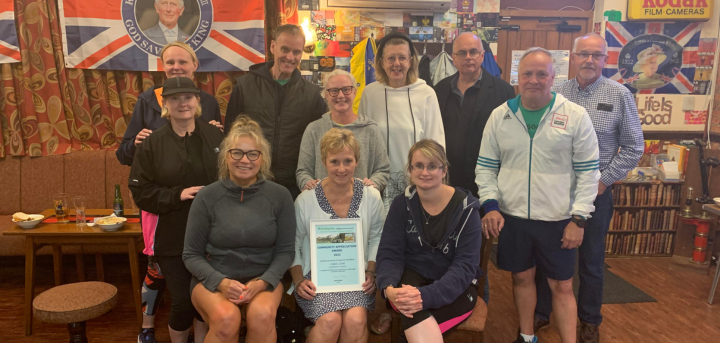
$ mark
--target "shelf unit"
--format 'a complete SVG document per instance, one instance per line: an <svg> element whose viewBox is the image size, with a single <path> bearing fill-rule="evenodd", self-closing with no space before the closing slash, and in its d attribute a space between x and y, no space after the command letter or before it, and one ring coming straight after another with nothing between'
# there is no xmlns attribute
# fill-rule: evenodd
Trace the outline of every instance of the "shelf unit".
<svg viewBox="0 0 720 343"><path fill-rule="evenodd" d="M680 211L680 198L682 181L667 182L655 181L630 181L618 182L612 186L614 211L606 239L606 257L633 257L642 256L647 257L672 256L675 240Z"/></svg>

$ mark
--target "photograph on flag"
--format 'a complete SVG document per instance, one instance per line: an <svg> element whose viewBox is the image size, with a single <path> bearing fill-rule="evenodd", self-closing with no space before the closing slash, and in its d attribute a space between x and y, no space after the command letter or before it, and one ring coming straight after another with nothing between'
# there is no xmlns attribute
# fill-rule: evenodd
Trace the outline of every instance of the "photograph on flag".
<svg viewBox="0 0 720 343"><path fill-rule="evenodd" d="M700 38L700 28L699 23L689 23L685 22L667 23L607 22L606 31L606 38L608 49L608 62L603 71L604 76L627 86L633 93L642 94L688 94L693 92L698 46Z"/></svg>
<svg viewBox="0 0 720 343"><path fill-rule="evenodd" d="M200 62L199 72L232 71L248 70L251 65L265 62L265 45L264 26L265 11L263 0L244 0L240 9L234 0L115 0L96 3L90 7L85 0L60 0L58 4L66 68L144 71L161 71L162 65L159 56L164 44L175 41L184 41L194 49Z"/></svg>

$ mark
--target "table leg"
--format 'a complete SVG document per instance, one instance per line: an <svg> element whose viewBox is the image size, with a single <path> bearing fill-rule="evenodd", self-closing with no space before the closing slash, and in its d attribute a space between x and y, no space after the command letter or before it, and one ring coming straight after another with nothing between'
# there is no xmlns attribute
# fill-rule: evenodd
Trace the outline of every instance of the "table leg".
<svg viewBox="0 0 720 343"><path fill-rule="evenodd" d="M62 250L61 246L57 245L52 245L53 254L54 274L55 282L55 286L62 285Z"/></svg>
<svg viewBox="0 0 720 343"><path fill-rule="evenodd" d="M712 305L714 296L716 291L717 287L720 277L720 261L715 262L717 265L715 273L713 282L711 288L708 300L708 304Z"/></svg>
<svg viewBox="0 0 720 343"><path fill-rule="evenodd" d="M95 256L97 275L98 281L103 282L105 281L104 272L104 268L102 254L97 253Z"/></svg>
<svg viewBox="0 0 720 343"><path fill-rule="evenodd" d="M141 287L139 275L137 254L136 243L134 238L130 237L128 240L128 249L129 255L132 286L136 311L136 315L139 329L142 325L142 321L141 294Z"/></svg>
<svg viewBox="0 0 720 343"><path fill-rule="evenodd" d="M78 282L84 282L85 280L84 261L83 256L85 256L81 253L75 255L76 265L77 272Z"/></svg>
<svg viewBox="0 0 720 343"><path fill-rule="evenodd" d="M33 315L32 310L32 303L34 296L34 281L35 253L35 245L33 236L26 236L25 247L25 296L24 303L25 325L25 335L29 337L32 333L32 320Z"/></svg>

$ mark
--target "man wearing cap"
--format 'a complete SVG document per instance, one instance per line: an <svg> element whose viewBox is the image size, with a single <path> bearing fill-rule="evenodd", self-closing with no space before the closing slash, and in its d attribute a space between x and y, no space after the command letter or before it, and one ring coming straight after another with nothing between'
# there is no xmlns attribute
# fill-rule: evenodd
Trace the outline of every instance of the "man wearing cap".
<svg viewBox="0 0 720 343"><path fill-rule="evenodd" d="M635 168L644 151L643 135L634 97L626 87L601 75L602 70L607 60L607 47L604 39L599 35L592 33L581 36L575 40L571 62L576 78L554 85L553 90L586 109L589 114L598 139L601 178L597 186L597 197L594 203L595 209L587 223L582 244L578 249L579 257L579 287L577 316L580 320L579 343L599 343L599 333L598 328L603 319L601 312L604 276L605 238L613 212L611 185L615 182L624 179L629 171ZM537 286L537 304L534 323L536 331L549 325L549 317L553 307L550 297L551 292L542 273L538 271L536 280Z"/></svg>
<svg viewBox="0 0 720 343"><path fill-rule="evenodd" d="M272 147L272 163L271 170L275 177L274 181L288 188L295 199L301 191L296 184L296 172L300 147L303 134L308 124L320 118L327 110L327 105L320 93L320 89L303 78L297 68L301 60L305 41L304 33L299 26L288 24L277 27L270 47L275 60L250 66L250 72L236 79L228 105L225 122L225 132L229 132L237 116L243 113L259 123Z"/></svg>
<svg viewBox="0 0 720 343"><path fill-rule="evenodd" d="M537 342L533 329L533 318L536 302L535 276L536 269L543 270L550 287L562 343L576 342L576 304L572 287L575 259L575 250L583 241L584 228L594 209L593 203L600 178L597 139L590 120L585 109L569 101L562 95L550 91L555 77L552 53L542 48L530 48L520 59L518 76L520 95L494 110L485 127L477 161L476 176L480 199L486 214L482 220L485 236L499 236L497 259L498 268L512 273L514 297L521 330L515 343Z"/></svg>

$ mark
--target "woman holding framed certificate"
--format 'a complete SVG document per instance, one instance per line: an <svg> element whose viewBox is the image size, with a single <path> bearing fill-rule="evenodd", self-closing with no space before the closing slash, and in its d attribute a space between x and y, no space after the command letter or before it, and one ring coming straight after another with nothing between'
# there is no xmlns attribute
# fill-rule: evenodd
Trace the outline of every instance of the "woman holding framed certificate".
<svg viewBox="0 0 720 343"><path fill-rule="evenodd" d="M393 200L385 223L377 257L377 285L394 309L400 313L405 335L408 342L442 342L442 333L459 324L472 314L477 297L477 280L482 274L479 264L482 233L479 211L481 204L468 190L448 186L447 160L444 148L434 140L421 140L412 146L409 152L406 170L410 177L411 186Z"/></svg>
<svg viewBox="0 0 720 343"><path fill-rule="evenodd" d="M295 201L297 229L295 241L295 259L290 270L293 280L295 295L298 304L303 310L306 317L316 324L307 337L309 342L363 342L368 341L367 316L375 308L375 259L381 235L384 218L384 207L379 191L371 186L364 185L362 180L353 177L360 155L360 146L350 130L333 128L323 136L320 145L321 157L328 176L319 182L314 189L304 191Z"/></svg>
<svg viewBox="0 0 720 343"><path fill-rule="evenodd" d="M236 120L219 149L219 181L213 183L199 191L190 210L185 238L183 260L193 277L190 283L191 299L195 307L209 325L208 342L238 342L241 317L240 307L244 308L248 332L246 338L248 342L275 343L276 339L275 317L282 297L283 287L280 280L294 259L295 216L292 198L288 189L267 179L272 177L270 170L270 146L258 124L244 115Z"/></svg>

